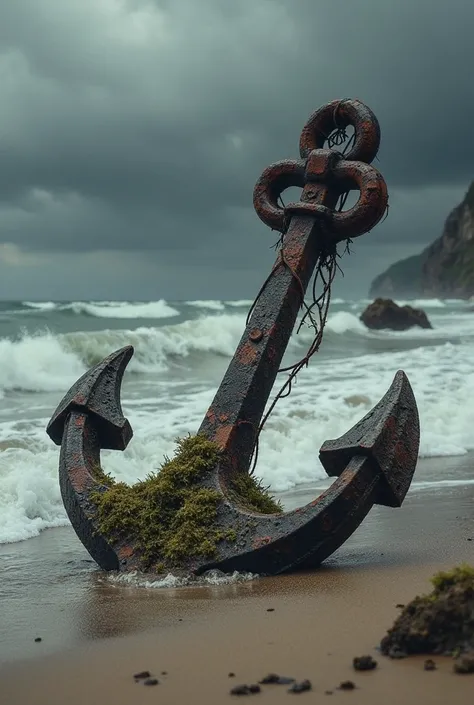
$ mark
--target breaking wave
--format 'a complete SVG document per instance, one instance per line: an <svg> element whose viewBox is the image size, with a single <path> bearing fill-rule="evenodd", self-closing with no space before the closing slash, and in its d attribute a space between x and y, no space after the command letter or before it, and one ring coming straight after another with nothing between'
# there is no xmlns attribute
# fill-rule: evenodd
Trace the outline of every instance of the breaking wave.
<svg viewBox="0 0 474 705"><path fill-rule="evenodd" d="M31 334L25 331L17 339L0 338L0 393L11 390L23 390L31 392L62 390L71 384L88 368L122 346L133 345L136 350L127 371L133 373L162 373L179 364L191 369L206 357L231 358L245 327L245 314L234 310L228 313L219 312L188 319L176 324L156 326L143 326L132 329L113 329L55 334L47 329ZM446 318L444 328L437 327L432 330L413 329L404 333L368 330L354 313L347 311L338 311L328 317L322 350L338 357L365 354L370 344L397 345L400 338L418 345L417 341L434 344L474 334L474 322L466 322L465 316ZM298 355L314 336L312 328L304 327L290 341L289 354Z"/></svg>
<svg viewBox="0 0 474 705"><path fill-rule="evenodd" d="M125 302L72 302L66 303L44 302L22 302L22 305L27 308L43 312L50 312L54 311L58 312L78 314L101 318L117 319L158 319L174 317L179 315L179 311L171 306L165 300L159 300L154 302L137 302L133 303Z"/></svg>
<svg viewBox="0 0 474 705"><path fill-rule="evenodd" d="M46 329L0 339L0 409L0 543L29 539L46 528L68 524L58 485L58 449L45 434L46 423L59 400L86 369L123 346L132 344L136 350L128 369L123 392L123 409L134 430L134 439L124 453L104 451L104 467L120 479L132 483L154 469L175 450L175 438L197 430L222 375L213 372L225 367L243 332L249 302L217 302L201 301L185 304L163 303L177 311L176 316L154 321L117 322L116 311L129 312L123 302L91 303L86 305L113 311L110 321L89 321L89 325L104 329L84 332L84 318L74 318L72 308L61 311L56 307L80 305L30 302L28 309L19 302L0 303L0 315L13 309L33 311L31 318L20 315L15 319L16 330L26 319L48 323L63 331L76 327L74 332L55 333ZM405 370L413 387L419 408L421 427L420 456L445 456L436 478L417 476L412 491L423 491L440 481L463 481L456 471L445 475L450 456L461 456L474 449L474 407L470 401L474 392L472 357L474 338L474 314L465 306L427 306L434 330L415 329L402 333L368 331L357 317L364 303L347 302L330 314L318 358L301 373L291 395L276 406L262 435L257 474L278 493L309 483L316 493L327 480L317 456L322 441L345 433L382 397L398 368ZM314 333L305 327L290 340L289 355L300 359Z"/></svg>

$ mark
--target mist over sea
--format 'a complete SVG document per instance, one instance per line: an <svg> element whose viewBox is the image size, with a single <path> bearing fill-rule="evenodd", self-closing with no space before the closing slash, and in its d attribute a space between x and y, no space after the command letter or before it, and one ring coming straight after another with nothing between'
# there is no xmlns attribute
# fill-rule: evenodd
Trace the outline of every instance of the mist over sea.
<svg viewBox="0 0 474 705"><path fill-rule="evenodd" d="M125 376L122 392L123 409L134 429L134 439L124 453L108 451L103 454L105 469L131 484L160 466L164 455L173 454L175 438L197 430L243 331L250 301L205 301L175 302L162 300L153 302L0 302L0 543L13 543L37 536L42 530L68 524L58 488L58 449L45 434L45 426L61 397L84 371L118 348L131 343L136 350ZM368 301L333 300L321 350L299 376L291 395L278 403L263 433L257 473L276 492L290 493L309 483L316 491L330 484L317 459L321 442L344 433L375 404L386 391L398 369L404 369L412 383L421 414L421 457L461 456L474 448L474 312L469 302L429 300L410 302L426 309L434 330L413 329L402 333L368 331L358 318ZM311 329L304 329L290 341L286 361L300 359L312 337ZM413 490L446 485L446 476L439 474L414 480Z"/></svg>

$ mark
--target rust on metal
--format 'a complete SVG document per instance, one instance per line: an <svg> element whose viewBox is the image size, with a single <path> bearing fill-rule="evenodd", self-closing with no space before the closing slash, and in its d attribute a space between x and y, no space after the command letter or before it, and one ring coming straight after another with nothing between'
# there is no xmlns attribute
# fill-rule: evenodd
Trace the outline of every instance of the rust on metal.
<svg viewBox="0 0 474 705"><path fill-rule="evenodd" d="M329 102L309 118L300 137L300 159L279 161L265 170L254 188L254 208L266 225L283 233L285 260L277 259L271 274L257 301L235 353L198 432L220 445L221 460L205 483L222 493L215 520L219 528L233 530L237 540L219 542L213 560L191 557L182 568L198 575L212 568L270 574L320 564L352 534L374 504L400 507L412 480L419 448L419 423L416 401L405 373L398 371L386 395L363 419L339 439L324 442L319 457L328 475L337 478L329 489L307 505L288 513L266 515L250 513L230 500L227 490L233 476L248 473L260 423L302 303L302 299L323 249L373 229L387 209L387 189L381 174L370 165L377 153L380 140L379 124L371 110L357 99ZM121 412L120 388L124 371L134 352L131 345L114 353L84 375L60 403L47 428L48 435L61 447L59 476L62 496L71 523L90 554L104 570L131 570L139 565L140 547L126 541L109 543L97 528L96 511L90 500L94 467L100 466L100 449L124 450L132 436L132 428ZM347 156L323 147L335 128L354 126L354 144ZM352 189L360 190L359 201L347 211L335 211L340 195ZM303 188L300 200L283 208L277 203L282 192L293 185Z"/></svg>
<svg viewBox="0 0 474 705"><path fill-rule="evenodd" d="M254 342L258 342L262 339L263 335L263 331L257 328L252 330L251 330L249 335L250 339Z"/></svg>

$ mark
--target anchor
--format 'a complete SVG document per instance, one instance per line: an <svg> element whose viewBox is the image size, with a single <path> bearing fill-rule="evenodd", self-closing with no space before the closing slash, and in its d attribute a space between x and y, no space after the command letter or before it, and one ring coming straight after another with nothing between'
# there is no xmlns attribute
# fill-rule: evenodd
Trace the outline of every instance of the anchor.
<svg viewBox="0 0 474 705"><path fill-rule="evenodd" d="M370 165L379 150L380 128L374 113L359 100L336 100L315 111L303 128L300 140L300 160L282 160L264 170L254 189L254 207L262 222L281 233L285 257L279 256L254 306L241 339L198 433L220 447L219 461L198 486L215 489L219 494L215 523L225 537L231 529L234 539L218 541L213 556L190 556L178 567L196 576L212 569L273 575L297 569L317 566L341 546L360 524L374 504L397 507L402 505L415 471L419 445L419 418L414 394L404 371L398 371L389 390L372 410L342 437L324 442L318 456L328 476L337 478L327 490L308 504L291 512L264 514L248 509L229 492L233 478L249 473L260 424L309 283L322 251L371 230L386 212L388 196L383 176ZM135 571L140 564L141 547L131 539L106 537L100 530L92 494L97 487L95 468L100 467L100 449L125 450L134 431L121 411L120 391L123 375L134 351L130 345L113 353L82 376L61 401L47 427L48 436L60 447L59 476L61 493L67 514L80 540L102 570ZM354 128L354 144L346 156L324 146L333 131L350 126ZM335 210L339 197L353 188L360 190L358 202L345 212ZM282 208L277 203L282 191L293 186L302 187L300 200Z"/></svg>

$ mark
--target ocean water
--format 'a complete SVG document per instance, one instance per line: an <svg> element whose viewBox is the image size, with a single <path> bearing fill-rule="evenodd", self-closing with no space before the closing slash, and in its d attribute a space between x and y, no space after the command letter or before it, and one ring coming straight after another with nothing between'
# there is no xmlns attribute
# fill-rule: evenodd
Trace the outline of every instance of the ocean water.
<svg viewBox="0 0 474 705"><path fill-rule="evenodd" d="M165 455L173 454L176 438L197 430L243 331L250 301L150 302L0 302L0 543L12 544L38 536L44 529L68 525L58 486L58 449L47 436L44 429L58 402L81 374L108 354L129 343L135 347L135 354L127 370L122 390L122 406L134 429L134 438L125 452L106 451L103 455L104 468L131 484L159 467ZM344 433L377 402L386 391L398 369L405 369L414 388L421 419L421 457L461 456L474 449L474 311L468 302L429 300L409 302L426 310L434 330L413 329L402 333L368 331L358 318L368 301L333 300L322 346L308 368L301 372L290 396L278 403L262 435L257 474L294 506L300 488L310 486L316 491L330 484L319 462L318 449L324 440ZM413 492L469 481L443 474L439 469L414 480ZM285 359L296 360L303 355L311 337L311 330L304 329L292 338Z"/></svg>

